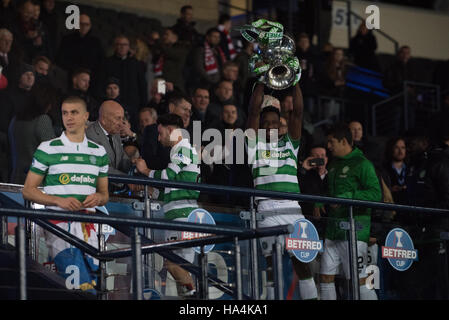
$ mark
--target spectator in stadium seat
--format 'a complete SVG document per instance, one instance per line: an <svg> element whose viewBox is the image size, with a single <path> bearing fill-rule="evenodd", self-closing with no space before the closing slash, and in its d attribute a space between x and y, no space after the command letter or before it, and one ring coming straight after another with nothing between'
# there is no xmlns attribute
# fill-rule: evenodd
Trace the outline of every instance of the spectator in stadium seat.
<svg viewBox="0 0 449 320"><path fill-rule="evenodd" d="M377 42L376 38L373 34L372 30L367 29L365 21L363 21L359 27L356 35L351 39L349 52L353 56L355 64L360 67L369 69L375 71L380 71L380 68L375 52L377 48Z"/></svg>
<svg viewBox="0 0 449 320"><path fill-rule="evenodd" d="M391 191L392 196L395 203L406 205L408 204L408 193L407 186L409 183L410 168L408 163L406 145L405 139L401 137L393 137L387 142L385 150L385 160L383 165L383 169L386 174L385 182Z"/></svg>
<svg viewBox="0 0 449 320"><path fill-rule="evenodd" d="M328 96L339 98L343 98L346 83L345 79L348 63L347 63L342 49L336 48L329 57L323 67L320 78L322 93ZM340 111L340 104L334 100L330 100L332 101L324 106L324 118L329 119L327 118L339 119Z"/></svg>
<svg viewBox="0 0 449 320"><path fill-rule="evenodd" d="M382 151L378 149L378 144L374 143L371 138L364 134L364 130L362 124L358 121L355 120L348 123L348 125L351 131L353 139L354 146L360 149L369 160L376 166L380 166L383 160L382 157Z"/></svg>
<svg viewBox="0 0 449 320"><path fill-rule="evenodd" d="M203 132L206 128L206 116L207 112L210 102L210 94L208 88L204 87L198 87L194 90L191 98L192 102L192 123L195 121L200 121L202 130Z"/></svg>
<svg viewBox="0 0 449 320"><path fill-rule="evenodd" d="M238 67L239 72L238 77L238 81L243 89L244 97L244 101L243 105L249 105L245 102L249 100L249 97L246 97L246 95L250 96L249 95L246 89L248 85L248 81L250 77L249 64L249 60L254 53L254 43L248 41L242 38L242 44L243 46L241 51L239 52L234 60Z"/></svg>
<svg viewBox="0 0 449 320"><path fill-rule="evenodd" d="M234 104L233 85L231 81L227 80L223 80L219 82L219 83L214 92L215 93L212 98L212 102L208 106L206 114L206 123L210 124L220 119L222 114L223 106L226 104Z"/></svg>
<svg viewBox="0 0 449 320"><path fill-rule="evenodd" d="M43 56L38 56L33 59L32 64L33 67L35 72L36 80L35 78L36 83L40 83L41 82L46 83L50 83L48 75L49 74L49 70L51 66L51 62L47 57Z"/></svg>
<svg viewBox="0 0 449 320"><path fill-rule="evenodd" d="M56 56L59 45L60 37L60 26L61 18L60 13L55 8L55 0L43 0L42 2L41 15L41 20L46 27L48 31L48 36L51 49L54 58Z"/></svg>
<svg viewBox="0 0 449 320"><path fill-rule="evenodd" d="M98 117L99 103L89 92L91 74L89 70L85 69L78 69L73 72L72 79L72 87L68 91L68 96L77 96L81 98L86 102L89 114L89 121L95 121Z"/></svg>
<svg viewBox="0 0 449 320"><path fill-rule="evenodd" d="M134 57L130 56L130 43L128 37L122 35L115 37L114 44L115 50L113 55L105 59L100 76L101 82L104 85L106 78L113 77L119 79L120 83L121 101L128 112L130 116L130 120L133 130L138 127L138 123L137 117L139 109L147 104L147 85L144 73L141 67L141 63Z"/></svg>
<svg viewBox="0 0 449 320"><path fill-rule="evenodd" d="M104 147L109 158L109 174L127 174L131 166L131 162L127 155L124 152L120 137L120 133L124 125L124 108L116 101L109 100L102 103L100 107L98 120L92 123L87 127L86 132L87 138L103 146Z"/></svg>
<svg viewBox="0 0 449 320"><path fill-rule="evenodd" d="M9 121L12 119L13 115L21 111L29 102L31 98L30 91L33 86L35 82L35 77L34 70L32 66L26 64L22 64L19 68L18 74L20 79L15 83L11 83L6 90L4 90L3 100L1 104L2 112L2 117L0 118L2 125L1 124L2 131L6 132L9 125Z"/></svg>
<svg viewBox="0 0 449 320"><path fill-rule="evenodd" d="M227 80L232 82L233 86L233 95L235 99L235 102L238 108L242 108L243 106L244 92L245 88L243 86L239 81L238 74L239 76L239 69L238 64L232 61L228 61L224 63L222 73L222 80ZM246 107L245 110L246 112Z"/></svg>
<svg viewBox="0 0 449 320"><path fill-rule="evenodd" d="M406 144L408 157L409 171L407 190L408 196L408 201L407 205L421 206L425 205L423 196L426 172L428 164L428 157L430 146L429 139L425 133L417 131L411 131L406 137Z"/></svg>
<svg viewBox="0 0 449 320"><path fill-rule="evenodd" d="M232 104L225 104L223 108L221 119L210 126L220 131L222 142L222 149L221 158L216 158L211 154L215 161L209 168L209 170L206 183L229 186L234 186L247 187L251 186L251 175L246 165L242 163L238 163L238 158L242 155L236 154L239 149L237 145L238 140L232 136L236 129L243 129L243 125L242 121L238 119L238 108ZM209 201L213 203L222 203L227 205L232 204L247 204L247 200L241 198L234 195L224 194L226 195L209 195ZM230 157L232 153L232 160Z"/></svg>
<svg viewBox="0 0 449 320"><path fill-rule="evenodd" d="M8 176L9 173L7 168L9 165L7 156L10 152L8 145L8 129L11 121L16 113L21 113L32 101L31 90L35 82L34 70L33 70L32 66L23 64L19 68L18 74L19 78L18 82L10 84L6 90L0 90L0 103L2 115L0 118L0 164L4 164L6 169L3 172L1 179L5 182L9 181Z"/></svg>
<svg viewBox="0 0 449 320"><path fill-rule="evenodd" d="M30 63L35 56L42 55L52 58L51 48L48 39L48 32L46 28L39 19L40 9L40 4L31 0L26 0L19 6L19 14L14 23L12 29L14 35L17 42L23 50L25 62Z"/></svg>
<svg viewBox="0 0 449 320"><path fill-rule="evenodd" d="M175 89L185 93L185 82L183 76L183 72L189 48L184 44L180 43L178 40L178 35L174 28L166 28L162 37L162 42L158 41L156 43L153 47L153 55L154 75L163 78L167 81L173 83Z"/></svg>
<svg viewBox="0 0 449 320"><path fill-rule="evenodd" d="M230 15L226 14L221 14L219 18L217 29L220 31L220 46L225 55L227 60L234 60L237 55L237 53L230 34L232 25L232 21Z"/></svg>
<svg viewBox="0 0 449 320"><path fill-rule="evenodd" d="M155 124L157 121L158 115L155 109L149 107L145 107L139 110L139 130L137 133L137 142L140 149L143 145L143 138L144 132L146 127Z"/></svg>
<svg viewBox="0 0 449 320"><path fill-rule="evenodd" d="M226 61L226 57L220 46L220 32L217 28L212 28L207 31L204 43L193 50L193 61L194 73L189 82L194 86L200 83L206 83L209 85L214 85L218 83L220 79L222 67Z"/></svg>
<svg viewBox="0 0 449 320"><path fill-rule="evenodd" d="M394 94L399 92L403 90L403 85L404 81L418 81L417 72L412 62L411 64L411 48L408 46L403 46L399 49L396 61L391 64L385 71L385 77L383 81L384 86L388 89Z"/></svg>
<svg viewBox="0 0 449 320"><path fill-rule="evenodd" d="M432 151L429 157L430 158L425 180L425 191L426 205L430 207L445 209L449 209L449 130L447 125L441 135L441 141L439 146Z"/></svg>
<svg viewBox="0 0 449 320"><path fill-rule="evenodd" d="M16 5L15 1L11 0L4 0L0 1L0 28L4 28L5 27L9 28L13 24L15 13L16 15Z"/></svg>
<svg viewBox="0 0 449 320"><path fill-rule="evenodd" d="M61 41L56 59L56 64L67 71L70 77L74 71L79 68L85 68L89 70L93 73L93 81L96 86L98 85L98 89L104 85L99 83L98 84L97 74L104 58L104 51L99 38L93 35L91 30L92 24L90 17L85 14L80 14L80 29L63 37Z"/></svg>
<svg viewBox="0 0 449 320"><path fill-rule="evenodd" d="M107 79L106 84L106 93L105 95L107 100L115 100L119 102L120 102L120 81L117 79L113 77L111 77Z"/></svg>
<svg viewBox="0 0 449 320"><path fill-rule="evenodd" d="M319 116L313 112L315 111L314 104L314 96L318 94L318 84L320 69L321 67L319 63L318 54L315 48L311 46L309 36L305 33L300 33L296 43L297 49L295 53L300 62L302 70L300 84L301 90L303 91L304 97L305 110L315 119Z"/></svg>
<svg viewBox="0 0 449 320"><path fill-rule="evenodd" d="M180 18L178 19L176 24L172 27L178 35L178 40L182 43L187 45L191 47L195 47L199 42L200 35L199 34L195 27L196 22L193 21L193 8L189 5L184 5L180 10Z"/></svg>
<svg viewBox="0 0 449 320"><path fill-rule="evenodd" d="M14 54L14 46L13 48L14 38L13 33L9 30L3 27L0 31L0 66L3 68L2 73L8 80L11 83L15 82L18 76L17 73L21 60L17 51Z"/></svg>
<svg viewBox="0 0 449 320"><path fill-rule="evenodd" d="M11 151L12 167L10 182L17 184L24 184L27 173L31 165L33 154L41 142L50 140L56 137L53 127L53 123L51 117L47 114L52 108L57 107L57 94L55 89L47 83L36 83L31 90L32 101L12 119L9 129L9 138Z"/></svg>
<svg viewBox="0 0 449 320"><path fill-rule="evenodd" d="M307 194L325 196L327 193L327 173L328 175L327 166L328 160L326 146L322 145L313 145L307 157L302 163L298 170L298 179L301 192ZM306 216L310 215L319 219L324 212L321 207L316 206L312 203L307 203L305 202L300 204ZM309 161L313 159L323 159L324 163L325 164L317 166Z"/></svg>

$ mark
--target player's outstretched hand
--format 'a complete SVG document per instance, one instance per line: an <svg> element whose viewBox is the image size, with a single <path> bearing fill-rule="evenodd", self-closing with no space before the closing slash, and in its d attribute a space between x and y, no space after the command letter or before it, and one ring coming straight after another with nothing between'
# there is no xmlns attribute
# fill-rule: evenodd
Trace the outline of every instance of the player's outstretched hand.
<svg viewBox="0 0 449 320"><path fill-rule="evenodd" d="M78 200L76 198L70 197L68 198L59 198L58 201L57 206L65 210L70 211L78 211L82 209L83 208L83 204Z"/></svg>
<svg viewBox="0 0 449 320"><path fill-rule="evenodd" d="M136 160L135 164L138 171L146 176L150 175L149 174L149 170L144 159L140 158Z"/></svg>

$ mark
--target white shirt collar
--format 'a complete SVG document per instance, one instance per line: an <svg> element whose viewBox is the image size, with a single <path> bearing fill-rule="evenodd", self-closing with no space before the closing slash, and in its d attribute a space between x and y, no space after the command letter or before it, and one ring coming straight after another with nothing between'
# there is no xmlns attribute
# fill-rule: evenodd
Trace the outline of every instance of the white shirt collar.
<svg viewBox="0 0 449 320"><path fill-rule="evenodd" d="M99 120L98 122L100 127L103 131L106 136L109 136L109 134L102 126Z"/></svg>
<svg viewBox="0 0 449 320"><path fill-rule="evenodd" d="M70 141L66 135L64 131L60 137L64 145L69 145L73 146L82 145L87 147L88 143L88 141L86 136L84 133L84 138L82 142L80 143Z"/></svg>

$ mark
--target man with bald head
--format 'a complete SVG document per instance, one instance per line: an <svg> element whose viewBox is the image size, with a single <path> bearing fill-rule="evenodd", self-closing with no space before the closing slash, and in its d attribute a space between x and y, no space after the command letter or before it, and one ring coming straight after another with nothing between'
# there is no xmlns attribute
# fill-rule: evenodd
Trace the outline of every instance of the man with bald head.
<svg viewBox="0 0 449 320"><path fill-rule="evenodd" d="M94 76L97 72L100 65L104 57L104 52L100 41L98 37L92 35L91 29L92 25L90 17L85 14L80 14L80 29L73 32L64 37L61 41L61 44L56 59L57 64L71 74L76 69L81 68L85 68L90 70Z"/></svg>
<svg viewBox="0 0 449 320"><path fill-rule="evenodd" d="M124 151L123 148L120 137L120 132L124 125L124 109L119 103L113 100L106 100L100 107L98 120L90 124L86 130L86 134L89 139L101 145L105 148L110 161L108 174L127 174L131 166L131 161Z"/></svg>

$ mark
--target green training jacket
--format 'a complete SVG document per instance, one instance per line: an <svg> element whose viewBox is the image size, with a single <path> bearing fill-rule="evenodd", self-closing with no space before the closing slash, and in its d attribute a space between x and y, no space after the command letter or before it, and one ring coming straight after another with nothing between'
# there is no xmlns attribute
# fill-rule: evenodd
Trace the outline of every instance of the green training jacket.
<svg viewBox="0 0 449 320"><path fill-rule="evenodd" d="M335 158L330 164L328 170L328 192L329 196L334 197L358 200L375 201L381 201L381 188L373 164L365 157L360 149L356 148L347 156L340 158ZM348 221L349 208L345 206L341 206L337 208L329 210L329 218L326 229L326 238L332 240L347 240L346 230L341 230L339 225L341 221ZM355 221L361 224L364 229L357 231L357 240L367 242L369 241L371 218L371 209L358 207L354 207L353 210Z"/></svg>

